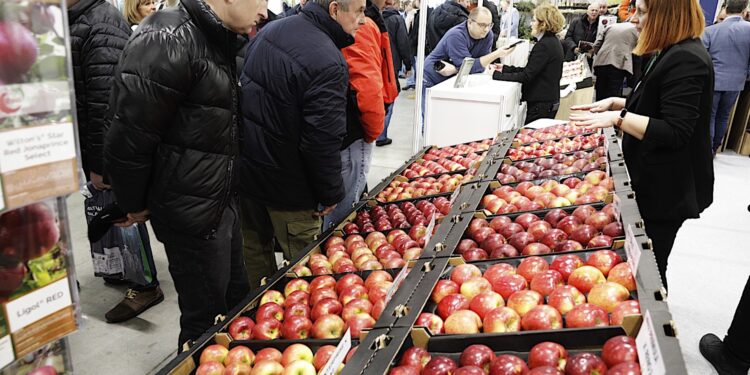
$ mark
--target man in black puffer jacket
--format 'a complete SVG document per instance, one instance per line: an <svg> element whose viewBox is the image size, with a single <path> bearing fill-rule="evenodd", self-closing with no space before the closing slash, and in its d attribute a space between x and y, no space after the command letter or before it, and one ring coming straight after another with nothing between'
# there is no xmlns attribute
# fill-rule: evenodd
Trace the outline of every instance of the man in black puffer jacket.
<svg viewBox="0 0 750 375"><path fill-rule="evenodd" d="M116 72L112 96L113 120L105 141L105 168L110 177L119 205L128 215L127 225L148 220L150 214L156 236L164 244L181 311L179 345L198 337L212 325L217 314L225 314L250 292L243 260L239 210L235 182L237 174L239 108L238 81L235 68L239 32L246 35L265 14L259 0L237 0L233 2L218 0L182 0L178 6L160 11L148 17L139 27L124 50Z"/></svg>
<svg viewBox="0 0 750 375"><path fill-rule="evenodd" d="M115 68L131 33L131 29L121 13L105 0L76 0L69 3L68 16L74 77L79 138L85 176L91 182L95 189L110 189L103 179L103 153L104 133L111 120L109 109L109 99ZM144 253L149 272L143 267L147 282L143 285L132 283L121 302L105 314L106 321L110 323L122 322L137 316L147 309L163 301L164 297L159 285L151 248L147 246ZM105 278L105 282L118 282L118 280Z"/></svg>
<svg viewBox="0 0 750 375"><path fill-rule="evenodd" d="M322 216L329 215L344 196L340 150L346 131L347 90L349 85L348 65L340 50L354 43L353 35L364 22L365 0L309 0L298 15L271 22L250 43L241 80L242 90L243 138L241 144L241 170L243 230L246 262L251 287L258 286L263 277L272 275L277 269L273 249L275 240L290 261L320 233Z"/></svg>
<svg viewBox="0 0 750 375"><path fill-rule="evenodd" d="M427 35L426 34L427 50L426 55L433 50L446 32L455 26L467 20L469 15L469 10L470 0L448 0L433 10L428 16Z"/></svg>

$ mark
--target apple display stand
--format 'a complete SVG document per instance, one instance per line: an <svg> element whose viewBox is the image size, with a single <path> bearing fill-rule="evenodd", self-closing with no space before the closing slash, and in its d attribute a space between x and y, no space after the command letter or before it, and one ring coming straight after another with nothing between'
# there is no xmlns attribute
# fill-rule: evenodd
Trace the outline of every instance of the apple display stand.
<svg viewBox="0 0 750 375"><path fill-rule="evenodd" d="M511 130L518 126L521 91L521 84L512 82L496 81L486 74L477 74L468 76L469 80L467 87L459 88L454 88L455 76L427 90L425 106L425 144L439 147L494 137L500 132Z"/></svg>

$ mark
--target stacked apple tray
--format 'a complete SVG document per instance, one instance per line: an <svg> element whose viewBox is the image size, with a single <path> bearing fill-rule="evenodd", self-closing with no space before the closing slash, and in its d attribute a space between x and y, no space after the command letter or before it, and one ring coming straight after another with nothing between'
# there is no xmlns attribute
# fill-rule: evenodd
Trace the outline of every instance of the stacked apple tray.
<svg viewBox="0 0 750 375"><path fill-rule="evenodd" d="M480 374L468 365L479 365L481 373L500 374L501 367L541 367L545 357L563 373L574 374L603 365L613 367L631 355L645 316L669 375L686 373L649 241L630 184L618 140L612 131L592 133L565 126L501 133L494 139L440 148L430 147L423 149L368 193L369 199L355 204L347 218L326 232L247 297L245 301L159 372L163 374L191 374L217 350L247 347L264 365L257 373L282 373L282 368L262 360L271 358L297 373L318 373L348 327L352 335L351 349L339 371L343 374ZM443 182L459 178L461 187L434 191L415 182ZM623 363L612 374L634 374L639 366ZM250 337L237 332L249 320L257 326ZM628 254L640 254L636 273L630 269ZM282 323L270 323L272 334L267 336L268 316L283 316ZM309 360L313 366L291 366L293 358ZM322 320L328 327L320 327L319 314L338 317ZM329 309L315 306L328 297ZM537 373L559 373L545 367ZM563 348L554 358L550 348ZM312 289L330 290L313 296Z"/></svg>

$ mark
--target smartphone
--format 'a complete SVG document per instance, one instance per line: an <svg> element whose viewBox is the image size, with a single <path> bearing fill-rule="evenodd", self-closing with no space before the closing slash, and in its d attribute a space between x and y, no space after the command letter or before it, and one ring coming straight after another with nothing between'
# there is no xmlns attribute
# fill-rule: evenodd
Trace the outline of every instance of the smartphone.
<svg viewBox="0 0 750 375"><path fill-rule="evenodd" d="M445 63L444 65L443 61L439 61L435 62L433 67L436 72L438 72L444 68L445 68Z"/></svg>
<svg viewBox="0 0 750 375"><path fill-rule="evenodd" d="M503 48L505 49L510 49L517 45L522 43L523 41L524 40L519 40L515 42L506 47Z"/></svg>

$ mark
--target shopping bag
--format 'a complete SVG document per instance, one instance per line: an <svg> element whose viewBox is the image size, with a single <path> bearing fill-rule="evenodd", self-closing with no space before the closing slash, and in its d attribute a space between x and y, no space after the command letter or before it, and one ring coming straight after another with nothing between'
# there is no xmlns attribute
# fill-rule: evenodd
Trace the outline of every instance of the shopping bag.
<svg viewBox="0 0 750 375"><path fill-rule="evenodd" d="M99 240L90 242L93 267L95 276L128 281L140 285L146 285L152 281L152 274L147 261L146 252L151 251L147 227L142 223L124 228L111 226ZM112 190L96 190L90 182L81 191L85 198L84 204L87 223L91 223L107 206L115 202L115 197Z"/></svg>

